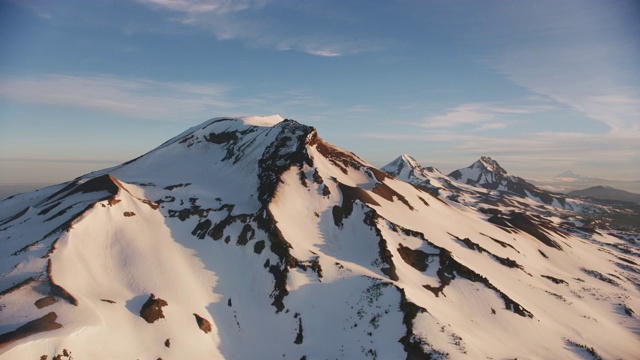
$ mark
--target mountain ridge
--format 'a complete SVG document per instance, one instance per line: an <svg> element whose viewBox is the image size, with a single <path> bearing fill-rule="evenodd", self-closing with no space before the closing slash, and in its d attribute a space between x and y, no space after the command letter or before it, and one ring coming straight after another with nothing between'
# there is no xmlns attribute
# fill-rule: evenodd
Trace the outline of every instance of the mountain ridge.
<svg viewBox="0 0 640 360"><path fill-rule="evenodd" d="M350 152L325 142L314 128L292 120L255 118L215 118L182 133L155 149L129 162L33 193L22 194L0 202L0 305L0 334L13 340L0 344L0 356L12 359L60 355L61 349L78 357L145 358L463 358L554 355L577 359L585 342L603 355L637 356L631 329L638 321L623 310L639 309L636 248L620 234L604 231L584 232L576 225L525 211L516 201L499 202L485 212L448 198L458 186L434 169L423 169L443 196L387 175ZM32 321L52 318L61 327L17 338L14 333ZM141 318L143 307L155 298L162 316L151 322ZM579 322L582 330L579 336L568 330ZM585 307L598 322L583 318ZM472 196L487 197L486 191L475 191Z"/></svg>

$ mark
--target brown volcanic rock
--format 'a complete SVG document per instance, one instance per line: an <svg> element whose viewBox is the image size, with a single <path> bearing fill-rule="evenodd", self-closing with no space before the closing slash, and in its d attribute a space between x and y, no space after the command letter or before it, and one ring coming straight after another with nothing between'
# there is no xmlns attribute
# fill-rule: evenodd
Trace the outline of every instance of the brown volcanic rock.
<svg viewBox="0 0 640 360"><path fill-rule="evenodd" d="M143 305L140 311L140 316L144 319L149 323L152 323L156 321L161 318L165 318L161 307L167 306L168 304L164 299L156 298L154 294L151 294L149 298Z"/></svg>
<svg viewBox="0 0 640 360"><path fill-rule="evenodd" d="M38 319L29 322L17 328L16 330L0 335L0 349L5 346L15 341L41 332L54 330L57 329L62 328L62 325L56 322L57 316L56 312L51 312Z"/></svg>
<svg viewBox="0 0 640 360"><path fill-rule="evenodd" d="M197 314L192 314L195 316L198 326L205 334L211 332L212 328L211 324L207 319L203 318Z"/></svg>

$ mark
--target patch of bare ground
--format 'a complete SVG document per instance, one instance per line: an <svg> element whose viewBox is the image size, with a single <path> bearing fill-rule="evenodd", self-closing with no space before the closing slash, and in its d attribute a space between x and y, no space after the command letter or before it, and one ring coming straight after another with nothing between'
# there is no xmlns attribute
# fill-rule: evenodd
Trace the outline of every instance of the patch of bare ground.
<svg viewBox="0 0 640 360"><path fill-rule="evenodd" d="M136 215L135 212L129 211L127 211L122 214L126 217L132 217Z"/></svg>
<svg viewBox="0 0 640 360"><path fill-rule="evenodd" d="M242 246L246 245L249 241L249 240L253 240L255 237L255 231L251 225L249 224L245 224L242 229L238 237L237 244Z"/></svg>
<svg viewBox="0 0 640 360"><path fill-rule="evenodd" d="M478 244L467 238L462 239L450 233L447 233L451 236L457 241L461 242L469 249L477 251L481 253L486 253L493 258L499 263L504 266L511 268L516 268L524 271L524 268L514 260L508 258L504 258L496 255L492 253Z"/></svg>
<svg viewBox="0 0 640 360"><path fill-rule="evenodd" d="M379 217L376 211L371 209L364 215L364 223L372 228L375 232L379 240L378 243L378 254L380 259L385 266L380 268L381 272L391 279L398 282L399 278L396 272L396 267L393 261L393 256L388 248L387 243L377 225L376 219Z"/></svg>
<svg viewBox="0 0 640 360"><path fill-rule="evenodd" d="M415 269L422 272L426 271L428 268L428 258L431 256L436 256L438 255L429 254L417 249L415 250L405 246L399 244L398 252L403 260L409 265Z"/></svg>
<svg viewBox="0 0 640 360"><path fill-rule="evenodd" d="M34 305L39 309L49 306L53 304L57 301L55 297L53 296L48 296L39 299L34 302Z"/></svg>
<svg viewBox="0 0 640 360"><path fill-rule="evenodd" d="M268 258L265 266L274 278L274 288L270 296L273 300L272 304L276 309L277 314L285 308L283 300L289 293L286 285L289 268L296 267L299 262L290 252L291 245L286 240L277 226L272 214L267 207L256 216L256 223L259 228L267 234L270 245L270 250L279 258L278 263L272 265Z"/></svg>
<svg viewBox="0 0 640 360"><path fill-rule="evenodd" d="M617 287L620 287L619 283L603 274L595 270L585 269L587 268L582 268L581 270L585 273L599 280L607 283Z"/></svg>
<svg viewBox="0 0 640 360"><path fill-rule="evenodd" d="M405 334L401 337L399 341L403 346L404 350L407 354L406 360L423 360L432 358L425 352L424 348L425 344L422 339L418 338L413 331L413 322L419 313L427 312L427 310L409 301L406 296L404 289L396 287L401 296L400 305L400 310L403 314L403 323L405 327Z"/></svg>
<svg viewBox="0 0 640 360"><path fill-rule="evenodd" d="M461 264L454 259L450 251L444 248L437 246L426 239L423 233L405 228L397 224L390 222L387 220L392 230L396 232L401 232L408 236L417 238L425 242L431 247L438 250L438 254L427 254L430 256L437 256L439 261L439 267L436 273L440 281L440 286L436 287L429 285L422 285L425 289L430 291L437 297L442 293L445 288L458 276L473 282L477 282L494 291L502 298L506 309L524 317L533 318L533 314L512 299L492 284L488 279L469 268Z"/></svg>
<svg viewBox="0 0 640 360"><path fill-rule="evenodd" d="M625 314L630 317L635 317L635 312L629 307L625 304L624 303L620 304Z"/></svg>
<svg viewBox="0 0 640 360"><path fill-rule="evenodd" d="M554 232L562 236L566 236L566 234L562 233L548 225L543 224L538 221L534 222L532 218L523 213L514 212L507 218L495 215L488 219L488 221L502 227L517 229L529 234L547 246L555 249L562 250L562 247L554 240L549 237L545 232L546 231Z"/></svg>
<svg viewBox="0 0 640 360"><path fill-rule="evenodd" d="M38 319L33 320L17 328L16 330L0 335L0 349L18 340L39 333L62 328L62 325L56 322L57 316L56 312L51 312Z"/></svg>
<svg viewBox="0 0 640 360"><path fill-rule="evenodd" d="M590 347L586 345L578 343L574 341L565 338L565 342L572 347L577 350L582 350L594 360L602 360L602 358L593 347Z"/></svg>
<svg viewBox="0 0 640 360"><path fill-rule="evenodd" d="M394 190L383 182L379 182L381 183L376 184L372 190L372 192L382 197L388 201L393 202L395 197L406 206L411 210L414 210L413 206L410 204L404 196Z"/></svg>
<svg viewBox="0 0 640 360"><path fill-rule="evenodd" d="M212 331L212 326L210 322L206 319L194 313L195 318L198 326L205 334L208 333Z"/></svg>
<svg viewBox="0 0 640 360"><path fill-rule="evenodd" d="M297 267L298 267L305 271L309 268L310 269L317 274L317 275L320 280L323 276L323 273L322 268L319 261L319 258L320 257L316 256L312 259L307 261L298 261Z"/></svg>
<svg viewBox="0 0 640 360"><path fill-rule="evenodd" d="M517 249L510 244L492 237L482 233L479 233L482 235L488 238L502 246L503 248L507 248L507 247L512 249L518 253L521 253Z"/></svg>
<svg viewBox="0 0 640 360"><path fill-rule="evenodd" d="M256 241L254 245L254 253L259 254L261 254L265 247L265 241L263 240L258 240L260 241Z"/></svg>
<svg viewBox="0 0 640 360"><path fill-rule="evenodd" d="M354 154L338 148L325 142L314 133L309 142L311 146L315 145L317 150L334 165L340 169L344 174L348 174L348 168L352 168L358 170L362 169L362 161Z"/></svg>
<svg viewBox="0 0 640 360"><path fill-rule="evenodd" d="M303 335L302 318L300 314L299 313L295 313L294 318L297 318L298 320L298 328L295 340L294 341L295 344L299 345L303 343Z"/></svg>
<svg viewBox="0 0 640 360"><path fill-rule="evenodd" d="M85 193L103 191L107 191L109 194L114 195L118 193L119 185L119 181L110 175L106 174L88 180L85 182L80 184L73 189L68 195L72 195L76 193Z"/></svg>
<svg viewBox="0 0 640 360"><path fill-rule="evenodd" d="M140 315L143 319L149 323L152 323L164 317L162 307L169 305L164 299L156 298L154 294L150 294L149 298L143 305L140 311Z"/></svg>
<svg viewBox="0 0 640 360"><path fill-rule="evenodd" d="M332 213L335 225L342 228L342 220L347 218L353 213L353 205L356 200L358 200L364 203L374 205L381 205L376 201L364 190L357 187L353 187L340 183L337 184L342 195L342 202L341 206L333 206Z"/></svg>
<svg viewBox="0 0 640 360"><path fill-rule="evenodd" d="M0 222L0 225L4 225L18 219L19 218L26 214L30 207L27 207L22 210L14 215Z"/></svg>
<svg viewBox="0 0 640 360"><path fill-rule="evenodd" d="M0 297L11 293L18 290L23 287L37 280L35 277L30 277L26 279L4 290L0 292Z"/></svg>
<svg viewBox="0 0 640 360"><path fill-rule="evenodd" d="M541 275L541 277L545 278L551 281L556 284L568 284L565 280L561 279L546 275Z"/></svg>
<svg viewBox="0 0 640 360"><path fill-rule="evenodd" d="M185 187L190 186L192 184L190 183L181 183L179 184L171 185L164 187L165 190L169 190L170 191L176 188Z"/></svg>

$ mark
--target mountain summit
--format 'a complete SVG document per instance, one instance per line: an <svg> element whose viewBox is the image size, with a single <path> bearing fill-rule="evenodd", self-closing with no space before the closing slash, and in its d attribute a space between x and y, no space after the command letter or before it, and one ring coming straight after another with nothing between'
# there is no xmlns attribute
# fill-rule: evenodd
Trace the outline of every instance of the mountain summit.
<svg viewBox="0 0 640 360"><path fill-rule="evenodd" d="M323 359L327 358L374 359L580 358L586 351L605 357L638 358L636 313L640 307L638 252L633 240L614 232L583 230L574 223L528 213L525 209L497 204L489 211L477 211L386 174L349 152L324 141L313 127L275 117L214 118L177 136L144 155L119 166L91 173L63 184L19 195L0 202L0 356L4 359L70 358L157 359ZM399 175L417 163L403 156Z"/></svg>
<svg viewBox="0 0 640 360"><path fill-rule="evenodd" d="M453 171L448 176L457 181L477 187L506 192L510 192L524 198L532 198L539 202L564 208L566 205L565 197L539 188L520 177L511 175L494 160L486 156L482 156L480 159L468 167Z"/></svg>

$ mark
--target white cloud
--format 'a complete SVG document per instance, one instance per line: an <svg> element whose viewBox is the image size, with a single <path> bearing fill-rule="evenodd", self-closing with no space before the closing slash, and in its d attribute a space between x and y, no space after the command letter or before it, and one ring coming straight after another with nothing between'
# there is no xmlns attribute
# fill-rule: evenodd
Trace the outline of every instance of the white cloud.
<svg viewBox="0 0 640 360"><path fill-rule="evenodd" d="M23 77L10 77L0 80L0 97L20 102L27 103L96 110L121 114L141 118L169 120L184 120L196 117L206 117L220 109L227 109L233 105L226 100L225 94L228 90L226 86L217 84L206 84L163 82L144 79L126 78L104 75L75 76L56 74L42 74Z"/></svg>
<svg viewBox="0 0 640 360"><path fill-rule="evenodd" d="M486 130L506 128L511 121L519 115L531 114L550 110L554 108L547 105L509 105L490 103L467 103L448 109L444 114L428 116L424 120L420 125L426 128L437 129L448 129L463 126L476 125L475 130Z"/></svg>
<svg viewBox="0 0 640 360"><path fill-rule="evenodd" d="M178 14L177 21L185 25L191 26L210 32L219 40L238 40L246 42L249 46L271 48L283 51L292 50L322 57L335 57L373 51L378 51L384 47L382 42L375 42L365 39L351 39L348 34L330 28L325 31L318 32L317 28L302 27L295 25L296 21L271 15L266 15L260 12L270 5L283 6L270 0L137 0L142 4L158 9L166 10ZM324 13L320 11L313 12L312 16L323 18L322 23L328 24L337 22L333 17L345 15L336 15L334 11L328 10ZM295 12L301 17L305 16L305 3L293 3L287 5L287 12Z"/></svg>
<svg viewBox="0 0 640 360"><path fill-rule="evenodd" d="M217 13L224 13L235 12L245 10L260 3L256 1L236 0L137 0L141 3L157 7L190 14Z"/></svg>

